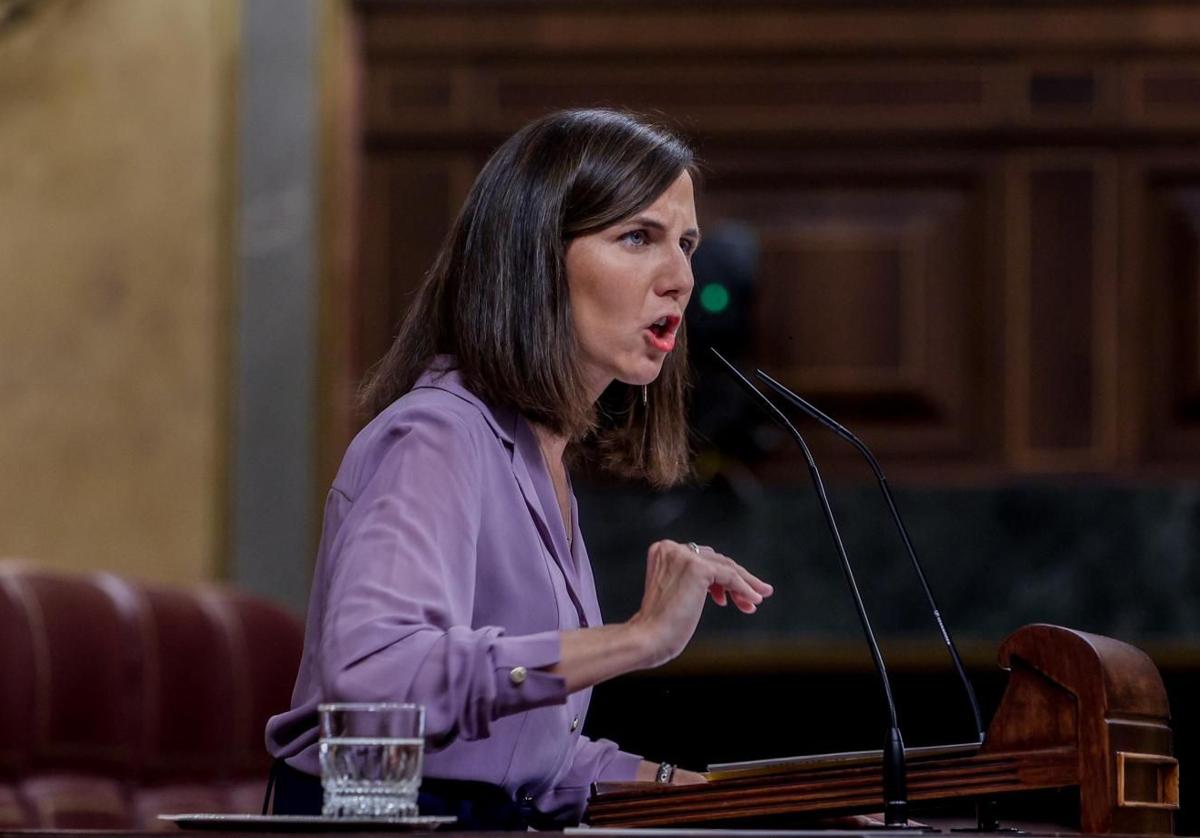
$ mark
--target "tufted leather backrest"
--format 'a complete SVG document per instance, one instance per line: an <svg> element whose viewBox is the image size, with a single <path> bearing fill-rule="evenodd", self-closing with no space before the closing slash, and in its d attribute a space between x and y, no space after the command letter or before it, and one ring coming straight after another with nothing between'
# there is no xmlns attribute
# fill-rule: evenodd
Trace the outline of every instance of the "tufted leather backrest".
<svg viewBox="0 0 1200 838"><path fill-rule="evenodd" d="M148 645L146 680L150 712L144 720L149 737L140 779L150 784L180 779L215 780L230 774L237 717L247 712L237 682L246 676L240 667L235 671L233 641L212 604L213 598L178 589L147 587L144 602L152 633Z"/></svg>
<svg viewBox="0 0 1200 838"><path fill-rule="evenodd" d="M175 811L256 811L268 764L262 733L267 716L287 708L302 643L302 625L296 617L265 601L219 587L185 589L134 583L111 574L67 575L12 560L0 562L0 752L0 827L160 829L156 814Z"/></svg>

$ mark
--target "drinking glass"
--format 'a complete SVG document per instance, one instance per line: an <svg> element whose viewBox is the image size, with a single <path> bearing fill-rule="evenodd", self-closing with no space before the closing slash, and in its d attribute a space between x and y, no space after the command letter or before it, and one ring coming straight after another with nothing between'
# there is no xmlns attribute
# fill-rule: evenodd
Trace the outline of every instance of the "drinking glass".
<svg viewBox="0 0 1200 838"><path fill-rule="evenodd" d="M418 815L417 798L423 760L424 708L420 705L396 703L327 703L318 705L320 729L319 751L324 798L322 814L327 817L382 818L412 817Z"/></svg>

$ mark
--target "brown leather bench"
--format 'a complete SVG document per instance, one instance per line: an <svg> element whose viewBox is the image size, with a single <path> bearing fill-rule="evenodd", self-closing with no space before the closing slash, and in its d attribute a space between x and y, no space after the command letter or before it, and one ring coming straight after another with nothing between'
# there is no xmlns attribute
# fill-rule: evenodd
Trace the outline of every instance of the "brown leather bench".
<svg viewBox="0 0 1200 838"><path fill-rule="evenodd" d="M269 761L262 741L266 717L287 708L302 646L303 626L295 616L265 601L214 585L185 589L135 582L107 573L72 575L53 572L27 562L4 560L0 562L0 827L150 829L173 828L155 818L163 812L256 812L260 810Z"/></svg>

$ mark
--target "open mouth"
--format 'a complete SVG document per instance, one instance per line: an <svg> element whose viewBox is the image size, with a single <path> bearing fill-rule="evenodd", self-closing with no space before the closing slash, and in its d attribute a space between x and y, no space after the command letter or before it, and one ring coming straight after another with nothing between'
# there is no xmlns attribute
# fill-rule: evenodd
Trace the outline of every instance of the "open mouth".
<svg viewBox="0 0 1200 838"><path fill-rule="evenodd" d="M653 323L648 327L655 336L661 339L669 337L673 337L678 328L680 320L678 316L670 315L659 319Z"/></svg>
<svg viewBox="0 0 1200 838"><path fill-rule="evenodd" d="M663 352L671 352L675 346L676 336L681 321L678 315L669 315L661 318L648 326L649 341L656 350Z"/></svg>

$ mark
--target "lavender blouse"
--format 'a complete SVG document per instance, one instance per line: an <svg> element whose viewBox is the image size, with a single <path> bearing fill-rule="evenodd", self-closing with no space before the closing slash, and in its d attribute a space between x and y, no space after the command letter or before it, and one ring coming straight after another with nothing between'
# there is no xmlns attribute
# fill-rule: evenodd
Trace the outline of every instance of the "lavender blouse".
<svg viewBox="0 0 1200 838"><path fill-rule="evenodd" d="M424 704L427 715L425 776L490 782L556 819L578 821L594 780L632 780L641 757L620 751L614 743L581 736L591 689L567 695L564 680L543 670L561 659L560 631L602 624L592 574L571 497L572 546L569 550L551 481L530 425L512 410L491 408L464 387L450 359L441 357L410 391L375 418L352 441L328 496L307 619L304 649L290 710L270 719L265 732L268 750L301 771L319 775L316 706L321 701L403 701Z"/></svg>

